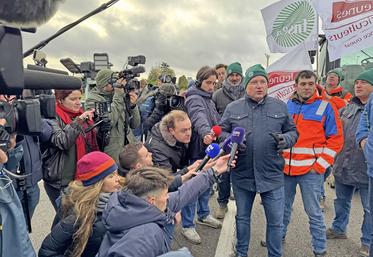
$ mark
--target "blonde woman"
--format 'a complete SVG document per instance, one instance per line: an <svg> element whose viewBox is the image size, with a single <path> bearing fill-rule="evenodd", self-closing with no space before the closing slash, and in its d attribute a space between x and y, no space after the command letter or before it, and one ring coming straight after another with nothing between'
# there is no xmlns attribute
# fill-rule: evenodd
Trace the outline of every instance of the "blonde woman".
<svg viewBox="0 0 373 257"><path fill-rule="evenodd" d="M74 181L70 182L68 189L69 194L62 197L62 220L54 227L49 235L45 238L39 251L39 257L51 256L88 257L96 254L106 231L101 221L102 213L110 196L110 194L121 189L120 181L121 179L117 172L118 167L113 159L105 153L94 151L83 156L77 163L77 173Z"/></svg>

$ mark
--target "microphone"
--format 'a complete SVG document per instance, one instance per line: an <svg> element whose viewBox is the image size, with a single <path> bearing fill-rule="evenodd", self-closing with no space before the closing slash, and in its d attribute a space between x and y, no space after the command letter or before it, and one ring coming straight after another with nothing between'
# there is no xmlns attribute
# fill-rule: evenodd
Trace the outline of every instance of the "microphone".
<svg viewBox="0 0 373 257"><path fill-rule="evenodd" d="M231 136L230 138L229 136L226 140L219 145L220 147L220 151L218 155L212 160L215 161L226 153L230 153L232 146Z"/></svg>
<svg viewBox="0 0 373 257"><path fill-rule="evenodd" d="M235 128L234 128L231 135L232 147L230 153L230 157L227 164L228 167L227 172L231 172L230 171L232 168L232 163L235 157L236 152L239 144L240 144L243 142L245 134L245 129L241 127L237 127Z"/></svg>
<svg viewBox="0 0 373 257"><path fill-rule="evenodd" d="M218 144L216 143L212 143L207 147L205 151L206 155L199 166L197 167L196 171L197 173L200 172L207 163L209 160L214 158L219 154L220 150L220 148Z"/></svg>
<svg viewBox="0 0 373 257"><path fill-rule="evenodd" d="M220 136L222 132L222 128L220 126L216 125L212 127L211 131L213 135L213 137L218 137Z"/></svg>

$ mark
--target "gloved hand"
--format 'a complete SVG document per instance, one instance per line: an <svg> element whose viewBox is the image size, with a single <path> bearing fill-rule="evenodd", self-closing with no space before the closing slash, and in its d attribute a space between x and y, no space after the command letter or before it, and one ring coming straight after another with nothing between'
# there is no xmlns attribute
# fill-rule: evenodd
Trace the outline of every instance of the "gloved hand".
<svg viewBox="0 0 373 257"><path fill-rule="evenodd" d="M283 134L276 134L271 132L271 133L268 134L271 135L274 139L276 141L278 150L282 150L287 148L287 146L285 138Z"/></svg>
<svg viewBox="0 0 373 257"><path fill-rule="evenodd" d="M0 125L0 148L2 151L7 152L8 150L9 143L10 139L10 137L9 133L5 130L4 126Z"/></svg>

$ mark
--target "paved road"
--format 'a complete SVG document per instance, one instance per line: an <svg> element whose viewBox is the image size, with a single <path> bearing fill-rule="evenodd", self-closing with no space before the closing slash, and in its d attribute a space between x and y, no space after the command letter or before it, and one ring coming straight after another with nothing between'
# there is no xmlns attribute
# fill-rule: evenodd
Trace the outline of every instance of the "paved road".
<svg viewBox="0 0 373 257"><path fill-rule="evenodd" d="M173 247L178 248L182 246L186 246L191 250L195 257L228 257L231 251L231 247L234 236L234 202L232 202L228 215L224 221L224 225L222 230L218 230L197 225L197 230L200 234L202 238L202 245L196 245L189 244L180 233L180 229L177 229ZM284 247L284 257L311 257L313 256L310 244L310 238L308 221L298 192L294 205L294 209L290 226ZM362 220L362 210L359 196L357 193L353 199L352 210L347 240L334 240L328 241L328 257L358 257L357 251L360 246L360 227ZM41 242L48 232L54 215L54 211L43 189L42 190L41 199L34 216L33 221L33 232L30 236L36 250L39 249ZM265 224L264 212L262 207L259 202L259 197L257 197L253 210L252 219L252 234L249 255L251 257L266 257L266 248L260 247L260 240L264 238ZM327 187L326 213L325 211L327 227L331 224L334 215L333 202L335 191ZM216 199L212 196L211 201L212 208L216 209Z"/></svg>

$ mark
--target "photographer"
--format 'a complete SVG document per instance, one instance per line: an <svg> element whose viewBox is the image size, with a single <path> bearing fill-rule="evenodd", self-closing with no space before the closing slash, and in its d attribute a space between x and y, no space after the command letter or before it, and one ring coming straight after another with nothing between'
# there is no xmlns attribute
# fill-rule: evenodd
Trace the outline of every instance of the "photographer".
<svg viewBox="0 0 373 257"><path fill-rule="evenodd" d="M171 83L164 83L160 85L158 92L155 96L155 106L153 111L149 117L145 120L143 126L145 134L152 129L153 126L157 123L168 113L173 110L180 110L185 111L184 105L184 101L183 97L177 95L177 90L175 85Z"/></svg>
<svg viewBox="0 0 373 257"><path fill-rule="evenodd" d="M93 124L92 118L93 116L93 110L83 112L80 100L83 93L79 90L56 90L55 94L57 102L56 109L57 116L55 121L48 120L49 124L51 124L53 132L50 138L48 146L43 154L43 172L44 186L49 198L53 206L57 211L56 199L60 196L60 191L67 187L70 181L74 180L76 169L76 164L79 159L89 152L98 150L95 130L85 133L84 131Z"/></svg>
<svg viewBox="0 0 373 257"><path fill-rule="evenodd" d="M116 79L114 71L107 69L103 69L98 72L95 79L96 81L96 86L90 91L87 99L85 105L86 110L94 108L96 103L103 103L110 102L111 107L111 111L109 114L109 118L111 127L110 132L110 139L108 143L104 148L104 152L111 156L117 163L118 161L119 155L125 144L136 141L136 140L130 128L135 129L140 125L140 114L137 105L137 96L135 90L130 90L128 93L125 87L126 81L122 79Z"/></svg>

